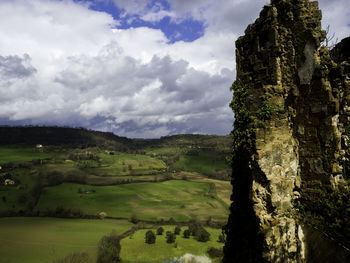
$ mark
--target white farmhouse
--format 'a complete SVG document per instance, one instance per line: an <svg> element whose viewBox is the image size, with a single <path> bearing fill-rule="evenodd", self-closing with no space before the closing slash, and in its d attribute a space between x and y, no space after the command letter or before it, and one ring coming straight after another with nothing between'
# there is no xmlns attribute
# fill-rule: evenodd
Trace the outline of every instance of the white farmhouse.
<svg viewBox="0 0 350 263"><path fill-rule="evenodd" d="M15 183L13 180L9 179L5 179L4 185L14 185Z"/></svg>

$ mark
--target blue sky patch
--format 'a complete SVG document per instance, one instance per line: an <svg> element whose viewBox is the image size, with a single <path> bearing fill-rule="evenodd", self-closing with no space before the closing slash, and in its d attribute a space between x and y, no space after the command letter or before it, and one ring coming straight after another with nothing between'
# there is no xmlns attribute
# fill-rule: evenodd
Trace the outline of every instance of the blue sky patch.
<svg viewBox="0 0 350 263"><path fill-rule="evenodd" d="M176 23L168 16L166 16L159 21L155 22L151 22L142 20L140 14L124 14L123 16L124 11L116 6L113 1L107 1L85 0L86 1L73 0L77 2L91 2L90 9L101 12L105 12L113 16L116 21L119 21L120 25L116 26L119 29L124 29L142 27L146 27L154 29L160 29L166 36L169 40L169 43L173 43L180 41L191 42L203 36L205 32L205 26L203 22L188 18ZM147 4L147 11L152 9L157 12L161 10L171 11L169 3L163 0L154 0Z"/></svg>

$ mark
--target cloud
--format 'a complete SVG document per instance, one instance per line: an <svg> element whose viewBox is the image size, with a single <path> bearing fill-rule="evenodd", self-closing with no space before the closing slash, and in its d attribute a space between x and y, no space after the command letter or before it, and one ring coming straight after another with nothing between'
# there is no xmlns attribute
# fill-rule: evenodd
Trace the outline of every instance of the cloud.
<svg viewBox="0 0 350 263"><path fill-rule="evenodd" d="M232 129L233 115L228 106L232 96L228 89L235 77L235 51L234 42L247 26L255 20L266 1L216 0L159 0L155 1L139 0L112 0L122 11L117 22L109 13L93 10L91 1L55 0L2 0L0 4L0 15L3 19L0 28L0 124L36 124L81 126L99 130L112 131L117 134L132 137L155 137L179 133L209 133L226 134ZM347 0L320 0L320 5L323 10L325 25L330 24L332 29L340 30L337 36L349 35L349 11L347 11ZM187 42L180 30L175 42L170 42L160 22L167 18L171 26L181 25L190 28L193 21L204 26L204 31L193 41ZM117 27L122 19L144 21L143 26L124 28Z"/></svg>
<svg viewBox="0 0 350 263"><path fill-rule="evenodd" d="M349 0L319 0L319 6L322 11L322 26L325 30L328 25L330 26L330 30L331 36L334 32L335 38L334 40L338 39L338 41L346 37L350 36L350 27L347 25L350 23L350 19Z"/></svg>
<svg viewBox="0 0 350 263"><path fill-rule="evenodd" d="M171 133L186 132L207 132L201 126L212 112L226 114L226 117L230 115L230 111L227 106L227 100L222 100L222 96L231 97L227 87L231 84L232 71L227 70L220 74L212 75L206 72L197 70L189 66L189 63L183 60L173 60L168 56L162 57L154 56L147 64L125 55L115 42L115 47L104 47L110 51L102 50L98 56L89 57L85 56L71 58L71 63L68 68L61 72L56 80L68 90L76 90L76 107L75 112L84 117L92 120L96 115L111 120L104 126L100 122L97 128L102 130L119 129L119 134L131 134L135 137L149 136L152 132L158 135L157 131L166 131ZM225 120L213 119L213 123L217 123L216 127L222 128Z"/></svg>
<svg viewBox="0 0 350 263"><path fill-rule="evenodd" d="M0 56L0 80L8 79L11 80L11 79L24 78L28 77L33 74L37 71L31 64L31 60L28 54L24 54L22 57L18 56L8 56L6 57Z"/></svg>

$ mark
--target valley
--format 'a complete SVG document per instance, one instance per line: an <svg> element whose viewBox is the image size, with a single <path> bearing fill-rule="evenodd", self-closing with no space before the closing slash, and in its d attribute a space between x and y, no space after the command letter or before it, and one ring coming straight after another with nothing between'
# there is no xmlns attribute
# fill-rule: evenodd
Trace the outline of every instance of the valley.
<svg viewBox="0 0 350 263"><path fill-rule="evenodd" d="M128 139L108 134L80 129L41 127L5 128L1 127L0 133L11 138L11 145L4 140L0 146L0 235L2 239L0 249L2 256L0 262L13 263L22 262L25 257L27 262L52 262L63 258L70 253L87 252L90 262L95 262L98 242L102 236L110 234L113 230L122 237L120 255L123 262L163 262L187 253L208 256L208 249L212 247L221 249L224 242L217 242L228 217L231 191L231 185L229 179L231 171L226 159L230 152L230 136L196 135L179 135L146 140L142 139ZM154 231L161 226L168 231L178 225L184 231L193 221L204 226L210 234L210 239L206 242L197 241L195 235L185 239L182 234L176 238L176 245L165 243L165 235L158 237L155 244L145 244L145 234L148 228ZM28 132L30 140L23 135ZM212 262L217 262L220 258L214 258ZM153 257L157 250L157 257Z"/></svg>

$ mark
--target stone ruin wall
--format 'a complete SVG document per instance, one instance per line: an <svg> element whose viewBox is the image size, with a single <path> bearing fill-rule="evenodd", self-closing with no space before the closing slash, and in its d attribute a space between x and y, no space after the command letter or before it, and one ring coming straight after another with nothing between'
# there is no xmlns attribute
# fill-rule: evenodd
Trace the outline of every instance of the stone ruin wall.
<svg viewBox="0 0 350 263"><path fill-rule="evenodd" d="M350 60L335 48L332 60L329 50L321 45L327 33L321 29L321 12L318 7L318 2L310 2L306 0L272 0L270 5L265 5L258 19L246 29L245 35L236 40L237 78L235 95L242 100L242 110L235 110L235 119L234 144L241 140L249 141L250 147L234 148L232 184L234 188L232 199L231 213L226 231L227 235L224 262L311 262L308 257L308 240L305 228L298 215L294 202L303 196L303 190L316 182L330 186L335 192L339 185L345 185L346 163L350 154L345 150L350 142L345 129L349 127L350 111ZM239 120L242 114L249 115L249 119L244 126Z"/></svg>

